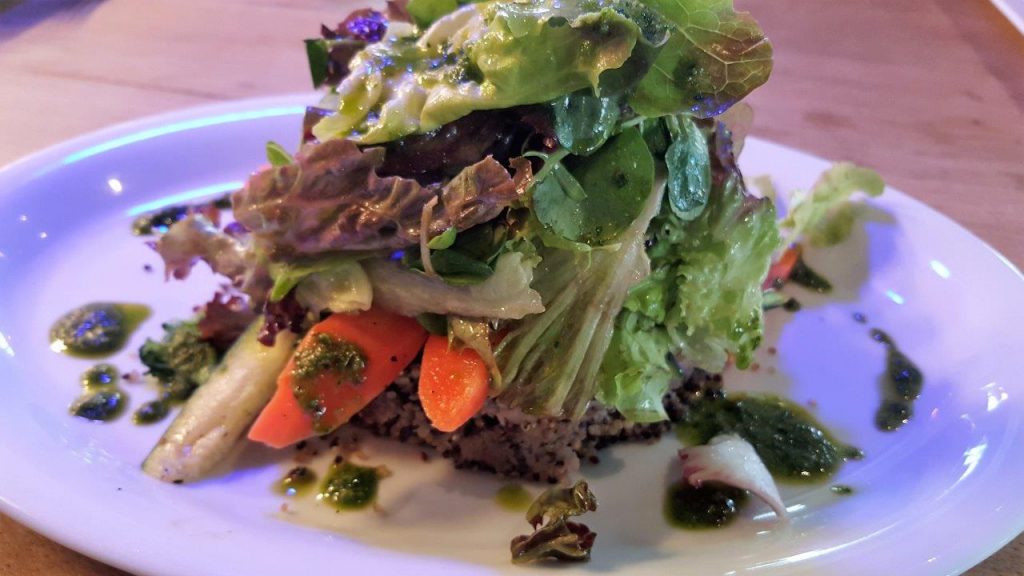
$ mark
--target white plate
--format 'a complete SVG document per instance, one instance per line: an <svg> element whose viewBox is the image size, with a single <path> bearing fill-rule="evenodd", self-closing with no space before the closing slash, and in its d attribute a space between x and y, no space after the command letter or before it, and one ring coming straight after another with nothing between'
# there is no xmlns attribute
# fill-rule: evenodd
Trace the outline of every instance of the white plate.
<svg viewBox="0 0 1024 576"><path fill-rule="evenodd" d="M1024 35L1024 0L992 0L992 2L1019 31Z"/></svg>
<svg viewBox="0 0 1024 576"><path fill-rule="evenodd" d="M229 190L263 159L264 141L295 142L305 95L206 107L126 124L52 148L0 171L0 439L0 509L50 537L109 563L142 574L189 575L355 572L371 566L380 573L466 574L509 572L508 539L528 528L521 516L500 510L492 497L500 482L483 475L454 471L440 458L424 465L416 452L373 446L372 461L389 464L396 474L383 482L380 503L389 513L320 513L299 522L284 521L279 511L283 499L269 491L290 457L250 448L233 471L191 487L162 484L141 474L138 465L161 430L136 428L126 421L98 425L70 417L65 410L78 391L77 377L90 363L57 355L47 348L47 327L64 311L93 300L151 303L156 312L131 345L158 333L160 321L182 317L210 294L215 280L201 273L188 283L163 284L161 274L143 272L143 264L158 265L156 256L127 232L132 215L162 203ZM600 534L592 563L560 570L559 574L614 571L649 574L870 574L939 575L964 571L1024 529L1024 503L1018 483L1024 475L1022 354L1024 284L1018 272L992 249L945 217L891 189L872 206L871 221L843 247L809 254L809 260L839 286L828 299L797 291L806 308L797 314L771 312L768 342L779 354L760 353L758 373L727 374L727 388L775 390L800 402L815 402L818 417L867 454L865 461L847 464L834 482L853 486L854 496L836 497L825 485L784 487L793 522L779 527L757 511L724 531L694 533L670 529L661 518L662 493L679 443L668 437L656 446L613 448L600 467L585 470L602 505L586 522ZM926 373L926 387L911 424L895 433L879 433L872 425L885 351L867 335L870 327L886 329ZM810 184L827 163L812 156L753 139L742 157L747 174L771 173L782 190ZM154 392L128 386L134 407ZM115 359L124 370L139 366L127 351ZM867 325L852 320L854 311L868 316Z"/></svg>

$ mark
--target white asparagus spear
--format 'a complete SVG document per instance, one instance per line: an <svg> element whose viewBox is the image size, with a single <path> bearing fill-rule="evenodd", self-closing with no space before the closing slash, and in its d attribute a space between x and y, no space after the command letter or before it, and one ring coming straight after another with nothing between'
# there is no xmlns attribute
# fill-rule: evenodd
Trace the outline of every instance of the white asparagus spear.
<svg viewBox="0 0 1024 576"><path fill-rule="evenodd" d="M263 346L257 339L262 319L254 322L228 351L221 363L206 383L199 387L180 412L143 463L144 472L163 481L179 483L198 480L224 459L275 392L277 377L291 356L297 337L287 330L278 333L274 347Z"/></svg>

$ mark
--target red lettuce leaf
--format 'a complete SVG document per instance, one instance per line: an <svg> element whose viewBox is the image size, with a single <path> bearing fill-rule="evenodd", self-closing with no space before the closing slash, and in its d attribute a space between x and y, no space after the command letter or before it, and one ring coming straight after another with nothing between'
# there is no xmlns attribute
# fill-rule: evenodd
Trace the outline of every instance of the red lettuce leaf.
<svg viewBox="0 0 1024 576"><path fill-rule="evenodd" d="M252 232L256 248L274 260L334 251L395 249L414 245L419 241L421 216L426 204L436 198L427 231L431 237L453 227L461 231L493 218L519 197L516 186L507 170L490 156L468 166L446 184L423 185L412 179L377 174L387 154L383 148L360 149L352 141L332 140L327 142L305 145L298 153L294 164L270 168L254 175L243 189L234 194L232 200L236 219Z"/></svg>

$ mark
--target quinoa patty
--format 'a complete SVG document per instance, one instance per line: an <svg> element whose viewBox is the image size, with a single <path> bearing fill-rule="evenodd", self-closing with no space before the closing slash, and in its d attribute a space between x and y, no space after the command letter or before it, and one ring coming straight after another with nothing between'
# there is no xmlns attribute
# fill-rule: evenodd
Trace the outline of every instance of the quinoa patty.
<svg viewBox="0 0 1024 576"><path fill-rule="evenodd" d="M597 461L597 450L618 442L656 440L676 422L685 417L688 404L697 397L720 389L721 377L694 369L687 378L675 382L663 400L671 421L643 424L629 422L621 414L594 401L580 421L547 416L528 415L519 410L502 407L493 399L489 399L481 411L455 432L447 433L433 429L424 413L417 394L418 364L413 364L383 393L353 419L353 424L378 436L429 447L445 458L452 459L456 468L478 469L507 477L555 483L577 472L584 461Z"/></svg>

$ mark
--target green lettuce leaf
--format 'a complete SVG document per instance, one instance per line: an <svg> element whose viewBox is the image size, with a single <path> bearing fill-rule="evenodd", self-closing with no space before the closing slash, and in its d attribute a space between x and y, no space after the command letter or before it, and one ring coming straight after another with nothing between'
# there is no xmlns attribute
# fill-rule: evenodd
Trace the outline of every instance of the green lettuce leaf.
<svg viewBox="0 0 1024 576"><path fill-rule="evenodd" d="M456 0L410 0L406 5L406 10L412 18L415 24L422 28L428 27L434 22L440 18L458 9L461 3Z"/></svg>
<svg viewBox="0 0 1024 576"><path fill-rule="evenodd" d="M415 317L425 313L489 319L515 319L542 312L544 308L540 294L532 288L536 258L531 254L514 250L502 253L496 260L492 274L481 282L469 285L454 285L440 278L412 270L395 261L379 259L366 260L363 264L372 284L374 302L399 314Z"/></svg>
<svg viewBox="0 0 1024 576"><path fill-rule="evenodd" d="M615 244L582 253L544 246L540 251L541 259L533 286L541 296L545 307L544 313L528 316L515 326L497 348L496 356L504 381L499 397L507 405L518 407L529 413L579 418L596 394L598 372L612 336L614 323L629 289L650 272L650 262L644 248L645 231L662 204L664 185L658 182L649 192L641 211L629 228L618 236ZM552 355L558 358L558 362L551 362Z"/></svg>
<svg viewBox="0 0 1024 576"><path fill-rule="evenodd" d="M651 192L655 171L653 158L637 128L630 128L615 137L591 156L566 158L563 165L556 166L533 188L531 200L533 213L539 222L550 231L567 240L598 247L613 242L635 221Z"/></svg>
<svg viewBox="0 0 1024 576"><path fill-rule="evenodd" d="M278 143L273 141L268 141L266 145L266 153L267 159L271 166L277 167L291 164L295 162L294 157Z"/></svg>
<svg viewBox="0 0 1024 576"><path fill-rule="evenodd" d="M431 239L427 244L428 247L433 250L444 250L451 247L454 243L456 239L457 233L456 229L453 227L448 229Z"/></svg>
<svg viewBox="0 0 1024 576"><path fill-rule="evenodd" d="M597 0L526 0L519 2L493 1L465 6L437 20L419 37L388 37L357 54L350 63L351 74L337 87L341 102L337 113L320 121L312 130L318 140L346 137L363 144L387 142L409 134L432 130L476 110L495 109L550 101L574 91L597 87L602 72L622 66L630 56L641 32L636 23Z"/></svg>
<svg viewBox="0 0 1024 576"><path fill-rule="evenodd" d="M295 299L307 309L317 312L327 310L338 313L346 313L367 310L372 306L373 291L368 277L357 260L350 260L330 269L310 274L299 283L295 290Z"/></svg>
<svg viewBox="0 0 1024 576"><path fill-rule="evenodd" d="M481 283L493 274L496 262L500 255L513 249L513 243L508 241L508 225L499 218L457 234L451 233L449 238L445 238L447 232L432 239L428 244L433 271L447 283L453 285L468 285ZM423 271L424 267L418 250L406 250L402 258L402 263L410 269Z"/></svg>
<svg viewBox="0 0 1024 576"><path fill-rule="evenodd" d="M268 297L269 302L278 302L294 289L296 299L304 306L313 311L329 310L333 312L350 312L369 309L372 303L373 292L369 279L358 260L371 256L367 254L347 254L336 256L326 257L306 262L274 262L269 265L268 271L273 281Z"/></svg>
<svg viewBox="0 0 1024 576"><path fill-rule="evenodd" d="M661 400L671 380L679 377L676 359L711 372L721 372L730 356L741 369L749 365L763 332L761 283L766 276L772 253L780 243L772 202L748 195L732 158L727 132L720 126L712 137L712 187L705 209L693 220L684 220L675 213L668 200L647 230L652 273L631 289L615 324L615 333L601 369L598 400L616 408L632 421L656 421L666 418Z"/></svg>
<svg viewBox="0 0 1024 576"><path fill-rule="evenodd" d="M642 116L654 117L670 114L687 113L703 118L716 116L766 81L772 69L772 48L756 21L747 14L734 11L733 0L641 0L673 23L672 35L660 51L649 71L639 83L629 101L633 109Z"/></svg>
<svg viewBox="0 0 1024 576"><path fill-rule="evenodd" d="M836 244L848 236L856 220L857 204L849 200L856 192L861 191L872 197L881 196L885 187L884 182L875 171L844 162L836 164L822 174L809 191L796 191L790 199L788 215L779 223L785 232L785 246L802 237L813 246L827 246Z"/></svg>

